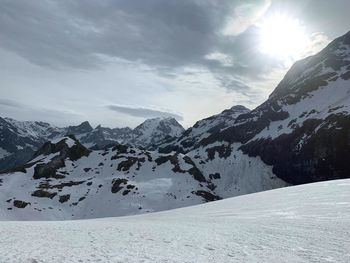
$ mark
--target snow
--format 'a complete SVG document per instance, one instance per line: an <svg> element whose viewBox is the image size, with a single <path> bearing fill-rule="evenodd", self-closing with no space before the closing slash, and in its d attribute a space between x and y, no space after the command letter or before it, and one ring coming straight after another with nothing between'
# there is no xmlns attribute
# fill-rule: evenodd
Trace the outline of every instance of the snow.
<svg viewBox="0 0 350 263"><path fill-rule="evenodd" d="M223 130L229 127L234 125L238 116L247 113L251 110L240 105L236 105L220 113L199 121L192 127L186 131L187 135L185 137L181 137L175 144L186 150L190 150L192 147L185 147L182 142L190 140L194 140L198 142L208 137L213 133L210 131L216 127L220 127L219 130ZM164 146L171 145L175 142L170 142L163 145Z"/></svg>
<svg viewBox="0 0 350 263"><path fill-rule="evenodd" d="M4 118L6 121L15 127L19 135L23 137L27 137L39 139L42 138L48 139L50 135L50 134L54 129L54 131L63 133L64 129L53 126L47 123L42 122L30 121L19 121L9 118Z"/></svg>
<svg viewBox="0 0 350 263"><path fill-rule="evenodd" d="M11 155L11 153L0 147L0 159L4 158L5 157Z"/></svg>
<svg viewBox="0 0 350 263"><path fill-rule="evenodd" d="M70 148L76 144L76 142L72 139L69 137L59 137L61 138L57 138L51 141L52 144L56 144L61 141L64 140L66 145Z"/></svg>
<svg viewBox="0 0 350 263"><path fill-rule="evenodd" d="M0 262L12 263L55 262L253 262L350 262L350 247L349 243L350 225L350 179L324 182L279 189L222 200L202 205L156 213L125 217L69 221L0 221Z"/></svg>
<svg viewBox="0 0 350 263"><path fill-rule="evenodd" d="M136 145L143 146L145 147L149 145L162 140L167 136L175 137L179 137L185 129L173 118L165 118L159 117L157 118L147 119L133 130L134 134L133 140L131 140L131 144Z"/></svg>
<svg viewBox="0 0 350 263"><path fill-rule="evenodd" d="M216 152L212 161L208 159L206 150L216 146L221 146L222 143L217 142L204 147L199 148L188 153L187 155L190 156L207 179L210 179L210 174L214 174L218 173L220 175L220 179L214 180L216 179L210 180L216 185L215 192L220 196L224 198L241 195L288 186L288 184L276 176L272 171L272 167L266 164L258 157L250 157L242 152L239 148L242 144L238 143L230 144L226 143L231 149L231 155L225 158L220 158L218 153Z"/></svg>
<svg viewBox="0 0 350 263"><path fill-rule="evenodd" d="M350 87L347 80L338 79L337 81L331 82L328 85L310 93L308 97L305 98L298 103L290 105L283 106L282 110L289 113L289 117L283 120L271 122L270 126L262 131L250 140L252 141L263 138L269 138L274 139L283 134L289 134L294 130L289 124L293 119L296 125L302 126L303 122L310 119L324 119L333 114L341 113L350 114Z"/></svg>
<svg viewBox="0 0 350 263"><path fill-rule="evenodd" d="M231 155L221 159L217 152L213 159L209 160L207 150L215 146L221 146L220 141L206 147L195 150L186 155L180 154L160 154L155 151L147 151L129 147L128 152L116 155L118 151L111 148L107 150L92 151L89 156L73 161L66 159L64 167L57 170L57 174L65 176L61 178L50 178L49 182L44 178L33 180L35 164L27 168L25 174L18 172L2 175L0 187L0 204L7 212L5 219L16 220L31 220L84 219L113 216L121 216L160 211L205 203L204 198L196 194L197 191L205 191L224 198L287 186L288 184L274 175L271 167L262 162L260 158L250 157L238 149L240 144L231 145ZM49 162L61 153L57 152L46 156L40 155L29 162L41 164ZM122 189L114 194L111 190L113 182L118 179L127 180L127 185L122 184ZM50 199L31 195L40 188L56 195ZM159 165L156 160L160 157L173 156L178 165L178 171L174 170L174 164L169 160ZM190 172L196 166L208 182L197 181ZM133 158L139 160L128 169L124 170L118 168L120 164ZM31 203L24 208L18 208L14 206L15 199ZM59 198L66 195L70 196L68 201L61 203ZM64 138L70 146L75 142L69 138ZM212 174L220 173L220 178L212 179ZM189 156L194 165L185 161ZM50 188L44 187L47 183L54 187ZM52 141L57 144L63 138ZM71 181L77 184L70 185ZM62 188L56 187L62 184Z"/></svg>

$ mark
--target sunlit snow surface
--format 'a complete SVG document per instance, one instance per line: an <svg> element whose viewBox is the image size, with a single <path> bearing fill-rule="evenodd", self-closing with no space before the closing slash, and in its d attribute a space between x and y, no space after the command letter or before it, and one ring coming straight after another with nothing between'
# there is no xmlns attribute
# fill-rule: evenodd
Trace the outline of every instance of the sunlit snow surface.
<svg viewBox="0 0 350 263"><path fill-rule="evenodd" d="M268 191L237 197L197 206L150 214L115 218L69 221L38 221L28 222L4 221L0 223L0 262L162 262L350 262L350 180L338 180Z"/></svg>

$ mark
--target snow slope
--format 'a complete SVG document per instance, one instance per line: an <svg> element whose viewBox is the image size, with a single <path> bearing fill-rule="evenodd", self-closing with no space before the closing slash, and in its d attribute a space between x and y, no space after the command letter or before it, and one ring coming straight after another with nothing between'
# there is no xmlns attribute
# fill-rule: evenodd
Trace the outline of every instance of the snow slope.
<svg viewBox="0 0 350 263"><path fill-rule="evenodd" d="M89 151L78 142L67 136L47 143L37 152L36 157L23 166L4 174L0 174L0 208L4 209L3 218L14 220L55 220L80 219L138 214L165 210L194 205L229 197L287 186L287 184L272 173L272 167L265 164L258 158L247 156L237 149L239 145L234 145L223 153L221 146L211 145L197 150L186 155L177 153L161 154L155 151L148 151L122 145L118 145L101 150ZM233 153L225 157L225 152Z"/></svg>
<svg viewBox="0 0 350 263"><path fill-rule="evenodd" d="M12 263L55 262L255 262L350 262L350 180L346 179L296 186L274 190L227 199L197 206L156 213L125 217L69 221L25 221L0 221L0 262Z"/></svg>

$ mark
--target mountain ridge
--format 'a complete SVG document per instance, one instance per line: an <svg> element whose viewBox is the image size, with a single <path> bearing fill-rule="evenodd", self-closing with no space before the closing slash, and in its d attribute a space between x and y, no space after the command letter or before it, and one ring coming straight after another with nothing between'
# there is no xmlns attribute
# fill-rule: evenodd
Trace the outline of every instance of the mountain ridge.
<svg viewBox="0 0 350 263"><path fill-rule="evenodd" d="M50 218L54 215L64 219L83 218L135 214L174 208L287 186L327 180L349 178L350 168L347 164L350 153L350 34L336 39L318 54L296 63L277 86L268 99L253 110L240 106L236 106L198 122L192 127L180 133L178 129L173 130L176 137L170 136L156 137L158 141L149 143L149 129L166 133L162 125L157 130L159 120L150 124L146 122L137 129L147 135L140 140L150 146L137 146L132 144L126 145L120 144L102 145L75 160L69 153L71 146L80 144L85 138L79 135L64 153L58 153L53 150L40 154L21 170L2 175L0 189L10 184L19 187L15 192L3 192L0 196L0 200L14 216L29 218ZM94 130L109 136L112 131L97 126ZM83 145L80 151L84 153L86 149ZM55 144L67 139L61 138ZM109 205L104 207L100 201ZM58 146L49 146L54 150Z"/></svg>
<svg viewBox="0 0 350 263"><path fill-rule="evenodd" d="M134 129L128 127L120 128L109 128L98 126L94 129L87 120L76 126L70 126L62 128L54 126L46 122L32 121L18 121L11 118L0 118L0 170L13 167L27 161L42 144L53 139L65 136L70 134L76 136L82 144L88 147L102 147L105 145L116 143L129 144L141 147L148 147L166 138L179 135L184 129L174 118L155 118L144 121L144 123L152 124L147 131L140 128L142 124ZM143 134L147 132L147 137Z"/></svg>

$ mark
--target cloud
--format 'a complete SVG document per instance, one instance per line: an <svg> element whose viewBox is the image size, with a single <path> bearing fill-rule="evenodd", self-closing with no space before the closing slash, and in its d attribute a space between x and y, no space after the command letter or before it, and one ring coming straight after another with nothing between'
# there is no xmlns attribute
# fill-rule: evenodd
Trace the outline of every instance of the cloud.
<svg viewBox="0 0 350 263"><path fill-rule="evenodd" d="M271 0L267 0L259 1L246 0L242 4L235 7L232 15L228 18L225 26L222 31L222 34L228 36L232 35L233 36L239 35L245 31L261 17L265 14L271 4Z"/></svg>
<svg viewBox="0 0 350 263"><path fill-rule="evenodd" d="M181 115L174 113L157 109L151 108L137 107L133 106L117 105L107 105L106 107L111 110L117 112L131 116L136 117L144 118L165 117L172 117L182 122L183 118Z"/></svg>
<svg viewBox="0 0 350 263"><path fill-rule="evenodd" d="M45 107L39 107L18 102L16 100L6 99L0 99L0 107L1 117L10 117L20 120L46 121L52 121L58 124L62 125L66 124L65 120L70 120L69 123L74 123L74 121L82 121L86 117L82 114L68 109L60 109Z"/></svg>
<svg viewBox="0 0 350 263"><path fill-rule="evenodd" d="M220 33L227 23L235 28L235 24L245 24L235 34L244 32L265 9L267 0L252 1L226 0L189 0L167 1L160 0L140 1L118 0L94 1L90 0L82 2L78 0L63 1L49 0L37 2L18 0L2 0L0 12L0 46L18 54L35 64L42 66L56 68L91 68L104 66L107 62L102 58L117 58L144 64L160 70L191 65L204 65L204 57L216 49L220 52L221 42L230 43L230 39L223 38Z"/></svg>
<svg viewBox="0 0 350 263"><path fill-rule="evenodd" d="M227 66L231 66L233 65L233 61L232 57L226 54L224 54L220 52L212 52L214 53L207 54L205 57L205 59L209 60L216 61L220 62L224 67Z"/></svg>
<svg viewBox="0 0 350 263"><path fill-rule="evenodd" d="M160 107L177 109L194 119L194 115L215 113L212 105L217 104L212 95L221 92L231 98L253 98L255 105L261 102L274 87L268 83L265 87L264 95L256 91L258 81L266 83L266 79L274 69L285 67L277 58L268 57L256 49L259 45L258 34L254 24L266 11L270 7L271 0L152 0L142 1L120 0L69 0L65 1L57 0L34 1L18 0L0 0L0 50L22 59L15 61L9 55L8 62L2 55L3 65L11 64L13 77L7 77L7 93L24 97L21 90L27 94L42 87L39 97L50 107L55 101L59 107L64 107L56 96L59 87L59 95L66 94L75 101L89 101L93 105L104 105L113 93L118 95L111 103L122 103L126 101L135 105L140 101L157 106L153 108L143 105L132 107L120 105L110 105L108 110L103 106L103 111L115 116L111 110L137 117L172 116L182 119L181 114L175 114ZM198 105L205 105L203 110L194 111L189 107L198 97L203 99ZM78 102L68 106L77 111L83 110L91 115L96 113L85 109ZM9 101L0 102L8 110L17 106ZM319 14L310 10L302 20ZM25 77L16 77L21 67ZM38 116L44 116L44 111L37 109ZM28 66L24 67L22 58L29 61ZM309 2L312 7L319 4L314 0ZM97 112L95 119L99 120L103 114ZM19 78L25 79L20 87ZM46 103L45 96L50 96L50 100ZM11 75L2 70L3 76ZM186 73L187 67L194 70ZM295 1L288 0L294 5ZM279 1L272 1L272 5Z"/></svg>
<svg viewBox="0 0 350 263"><path fill-rule="evenodd" d="M320 51L328 45L331 41L331 40L325 33L321 32L317 32L312 34L311 35L309 38L309 44L306 50L302 53L302 57L313 55Z"/></svg>
<svg viewBox="0 0 350 263"><path fill-rule="evenodd" d="M17 108L21 108L25 107L24 105L13 100L7 99L0 99L0 105L4 106Z"/></svg>

